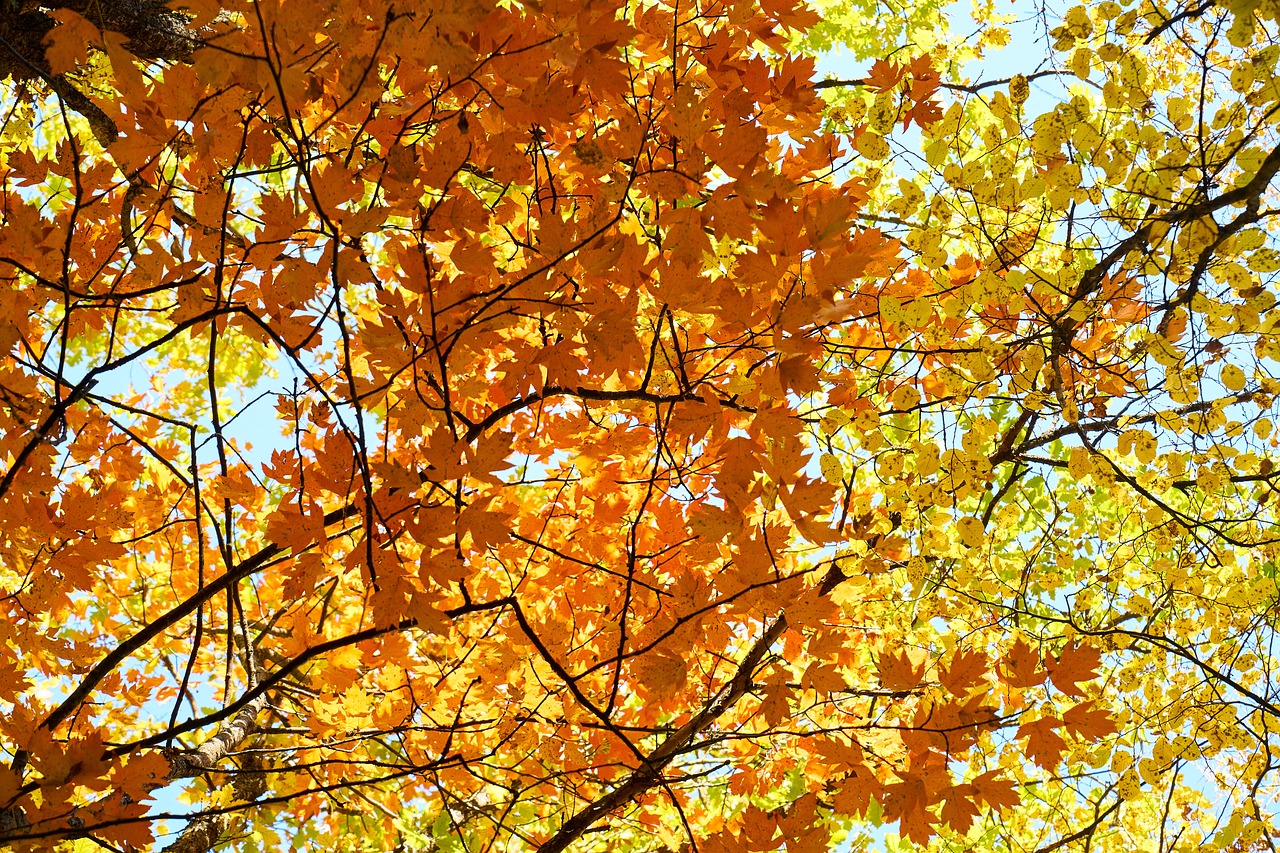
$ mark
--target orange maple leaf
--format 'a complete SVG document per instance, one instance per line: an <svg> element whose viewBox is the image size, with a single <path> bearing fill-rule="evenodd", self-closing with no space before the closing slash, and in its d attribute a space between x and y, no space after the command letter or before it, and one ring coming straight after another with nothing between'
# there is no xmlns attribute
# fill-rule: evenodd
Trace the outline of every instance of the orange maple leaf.
<svg viewBox="0 0 1280 853"><path fill-rule="evenodd" d="M910 63L909 68L912 79L912 85L911 98L916 101L923 101L927 99L939 88L940 78L933 64L931 55L926 53L914 58Z"/></svg>
<svg viewBox="0 0 1280 853"><path fill-rule="evenodd" d="M134 57L124 46L129 40L119 33L108 31L102 34L105 50L110 58L115 87L123 94L145 97L146 87L144 77L135 63Z"/></svg>
<svg viewBox="0 0 1280 853"><path fill-rule="evenodd" d="M927 129L931 127L942 118L941 104L932 99L926 99L915 102L915 103L904 119L904 129L913 121L919 126Z"/></svg>
<svg viewBox="0 0 1280 853"><path fill-rule="evenodd" d="M939 680L948 691L957 696L965 696L974 687L980 683L989 666L989 661L985 653L962 650L957 651L948 665L939 672Z"/></svg>
<svg viewBox="0 0 1280 853"><path fill-rule="evenodd" d="M104 809L96 818L109 824L94 830L94 836L132 850L141 850L150 848L154 841L151 823L147 817L148 807L143 803L118 803L113 799L110 809Z"/></svg>
<svg viewBox="0 0 1280 853"><path fill-rule="evenodd" d="M1045 671L1038 669L1040 662L1039 655L1019 636L1009 652L1001 659L1000 676L1005 683L1012 687L1023 688L1035 686L1044 682L1048 675Z"/></svg>
<svg viewBox="0 0 1280 853"><path fill-rule="evenodd" d="M743 816L743 822L740 836L749 850L772 850L776 847L774 840L777 833L777 821L767 812L757 806L749 806Z"/></svg>
<svg viewBox="0 0 1280 853"><path fill-rule="evenodd" d="M988 806L1001 810L1018 804L1020 800L1015 784L1008 779L998 778L999 770L985 772L971 781L977 797Z"/></svg>
<svg viewBox="0 0 1280 853"><path fill-rule="evenodd" d="M1086 695L1078 684L1094 680L1097 676L1096 670L1101 660L1101 651L1095 647L1087 644L1077 645L1073 642L1067 645L1057 657L1050 656L1046 663L1049 677L1055 687L1068 696L1079 697Z"/></svg>
<svg viewBox="0 0 1280 853"><path fill-rule="evenodd" d="M952 788L944 794L945 801L939 815L941 819L957 832L964 833L972 826L974 817L980 812L975 801L976 790L972 784L962 784Z"/></svg>
<svg viewBox="0 0 1280 853"><path fill-rule="evenodd" d="M643 656L635 666L635 673L654 698L667 698L675 695L684 687L687 678L688 664L684 658L672 651L665 649L658 649Z"/></svg>
<svg viewBox="0 0 1280 853"><path fill-rule="evenodd" d="M793 692L785 683L773 682L765 685L762 690L763 696L759 710L768 725L777 726L791 718L791 700Z"/></svg>
<svg viewBox="0 0 1280 853"><path fill-rule="evenodd" d="M490 546L504 541L508 538L511 528L511 517L509 513L485 509L493 502L485 500L474 503L463 510L459 517L459 528L470 532L472 550L479 552Z"/></svg>
<svg viewBox="0 0 1280 853"><path fill-rule="evenodd" d="M920 684L924 674L924 664L915 664L907 650L903 649L892 653L886 652L881 655L876 664L881 683L887 689L893 691L905 691L913 689Z"/></svg>
<svg viewBox="0 0 1280 853"><path fill-rule="evenodd" d="M60 24L45 35L46 56L52 75L58 75L71 70L87 61L89 47L100 44L102 35L101 31L87 19L70 9L63 8L53 10L47 14Z"/></svg>
<svg viewBox="0 0 1280 853"><path fill-rule="evenodd" d="M1065 729L1091 740L1096 740L1118 731L1117 727L1109 712L1103 709L1096 708L1092 700L1076 704L1063 715L1063 725Z"/></svg>
<svg viewBox="0 0 1280 853"><path fill-rule="evenodd" d="M833 800L833 806L839 814L848 815L865 814L873 797L879 798L885 788L870 767L864 764L852 765L852 772L845 778Z"/></svg>
<svg viewBox="0 0 1280 853"><path fill-rule="evenodd" d="M1067 747L1066 743L1054 730L1063 725L1063 721L1051 716L1045 716L1035 721L1023 724L1017 731L1017 738L1027 737L1026 753L1038 765L1046 770L1055 768Z"/></svg>
<svg viewBox="0 0 1280 853"><path fill-rule="evenodd" d="M886 92L896 87L903 78L905 69L884 59L878 59L872 66L864 79L864 83L868 88L880 92Z"/></svg>
<svg viewBox="0 0 1280 853"><path fill-rule="evenodd" d="M140 801L150 797L152 791L164 785L170 769L169 761L161 752L154 750L147 750L137 753L131 754L125 764L116 767L111 778L113 785L133 801Z"/></svg>
<svg viewBox="0 0 1280 853"><path fill-rule="evenodd" d="M9 768L0 767L0 809L7 807L15 800L22 785L22 779L20 775Z"/></svg>
<svg viewBox="0 0 1280 853"><path fill-rule="evenodd" d="M829 850L830 830L816 809L818 802L816 795L811 793L803 796L785 808L778 822L778 829L786 841L788 853L825 853Z"/></svg>
<svg viewBox="0 0 1280 853"><path fill-rule="evenodd" d="M822 756L823 763L831 768L856 768L862 764L864 756L861 746L855 741L846 741L837 737L819 739L815 743L815 747L818 754Z"/></svg>
<svg viewBox="0 0 1280 853"><path fill-rule="evenodd" d="M887 822L898 821L901 835L920 844L926 843L933 834L931 816L927 810L930 801L927 788L923 779L912 775L906 775L901 783L887 786L882 799L884 820Z"/></svg>

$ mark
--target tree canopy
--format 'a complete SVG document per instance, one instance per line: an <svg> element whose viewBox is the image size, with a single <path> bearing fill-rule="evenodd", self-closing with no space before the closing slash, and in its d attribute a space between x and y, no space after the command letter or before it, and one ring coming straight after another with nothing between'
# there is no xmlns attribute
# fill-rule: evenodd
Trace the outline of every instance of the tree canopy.
<svg viewBox="0 0 1280 853"><path fill-rule="evenodd" d="M0 845L15 850L673 851L711 853L913 847L944 851L1275 851L1280 835L1280 600L1276 402L1280 397L1280 195L1280 5L1266 0L880 6L867 0L174 0L6 0L0 23L0 735Z"/></svg>

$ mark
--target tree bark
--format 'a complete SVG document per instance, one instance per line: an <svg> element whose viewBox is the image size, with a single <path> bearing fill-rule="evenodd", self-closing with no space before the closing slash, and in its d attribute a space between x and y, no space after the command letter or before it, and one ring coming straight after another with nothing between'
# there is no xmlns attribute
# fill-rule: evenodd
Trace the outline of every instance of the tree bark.
<svg viewBox="0 0 1280 853"><path fill-rule="evenodd" d="M41 82L58 95L68 107L86 118L99 142L105 147L118 138L118 130L112 120L63 74L54 74L47 57L45 38L58 25L51 13L63 9L75 12L103 30L119 33L126 38L125 48L141 61L169 63L188 61L202 42L200 35L190 27L187 15L169 8L160 0L0 0L0 81Z"/></svg>

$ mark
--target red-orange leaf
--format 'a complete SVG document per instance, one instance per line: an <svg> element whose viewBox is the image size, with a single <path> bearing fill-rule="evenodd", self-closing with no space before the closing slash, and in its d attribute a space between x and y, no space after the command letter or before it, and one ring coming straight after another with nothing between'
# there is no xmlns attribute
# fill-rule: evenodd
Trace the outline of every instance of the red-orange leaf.
<svg viewBox="0 0 1280 853"><path fill-rule="evenodd" d="M1086 701L1078 704L1067 711L1063 716L1063 728L1090 740L1096 740L1118 731L1114 721L1108 712L1095 706L1093 701Z"/></svg>
<svg viewBox="0 0 1280 853"><path fill-rule="evenodd" d="M1063 721L1051 716L1046 716L1032 722L1021 725L1017 732L1017 738L1027 737L1026 753L1043 769L1054 769L1068 746L1055 730L1063 725Z"/></svg>
<svg viewBox="0 0 1280 853"><path fill-rule="evenodd" d="M1017 788L1013 781L1005 778L1000 778L998 769L984 773L971 781L977 797L988 806L1001 810L1018 804L1020 798L1017 792Z"/></svg>
<svg viewBox="0 0 1280 853"><path fill-rule="evenodd" d="M909 65L909 69L912 79L911 98L918 102L926 100L938 89L940 82L938 73L933 64L932 57L926 53L914 58Z"/></svg>
<svg viewBox="0 0 1280 853"><path fill-rule="evenodd" d="M885 92L894 88L903 79L905 68L883 59L877 59L864 79L865 85L874 91Z"/></svg>
<svg viewBox="0 0 1280 853"><path fill-rule="evenodd" d="M1094 680L1097 676L1096 670L1101 660L1101 651L1092 645L1070 642L1057 657L1050 657L1047 662L1048 675L1054 686L1069 696L1080 697L1086 695L1078 684Z"/></svg>
<svg viewBox="0 0 1280 853"><path fill-rule="evenodd" d="M956 651L948 665L942 668L939 673L939 680L948 691L957 696L965 696L973 688L979 685L989 666L989 661L986 655L980 652L960 649Z"/></svg>
<svg viewBox="0 0 1280 853"><path fill-rule="evenodd" d="M945 800L940 812L941 819L957 832L964 833L972 826L974 817L979 813L978 807L974 799L976 795L976 789L971 785L963 784L953 787L944 793Z"/></svg>
<svg viewBox="0 0 1280 853"><path fill-rule="evenodd" d="M1047 679L1047 673L1041 669L1039 655L1019 636L1011 649L1001 660L1000 675L1007 685L1017 688L1025 688L1039 685Z"/></svg>
<svg viewBox="0 0 1280 853"><path fill-rule="evenodd" d="M913 689L920 684L924 674L924 662L916 664L907 649L901 649L894 652L883 652L876 663L881 683L886 689L894 691L905 691Z"/></svg>

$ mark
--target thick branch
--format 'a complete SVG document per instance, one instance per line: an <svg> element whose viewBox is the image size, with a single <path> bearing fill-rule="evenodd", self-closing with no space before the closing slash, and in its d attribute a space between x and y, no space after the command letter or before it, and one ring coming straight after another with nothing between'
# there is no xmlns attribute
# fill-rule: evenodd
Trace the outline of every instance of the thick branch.
<svg viewBox="0 0 1280 853"><path fill-rule="evenodd" d="M138 58L147 61L186 62L203 42L199 34L190 28L188 16L167 6L162 0L42 0L38 3L31 0L19 0L16 11L0 17L0 35L16 49L23 61L19 62L12 57L0 57L0 80L11 76L18 80L30 78L32 65L47 74L50 70L46 56L45 36L58 24L50 13L62 9L74 12L106 32L118 33L126 38L125 48Z"/></svg>
<svg viewBox="0 0 1280 853"><path fill-rule="evenodd" d="M231 824L231 814L216 814L199 817L191 821L176 841L164 849L164 853L205 853L213 848L220 840Z"/></svg>
<svg viewBox="0 0 1280 853"><path fill-rule="evenodd" d="M170 756L169 779L197 776L212 768L220 760L237 747L256 727L256 717L267 704L267 695L264 691L255 697L232 718L222 724L217 734L192 751Z"/></svg>
<svg viewBox="0 0 1280 853"><path fill-rule="evenodd" d="M38 3L27 0L10 0L10 10L0 16L0 80L40 80L61 98L64 104L86 119L99 143L106 148L118 138L118 129L114 121L63 74L55 74L48 60L46 38L58 24L50 13L62 9L75 12L105 32L119 33L125 37L125 48L144 62L186 62L203 43L201 36L189 27L189 16L167 7L163 0L44 0Z"/></svg>

